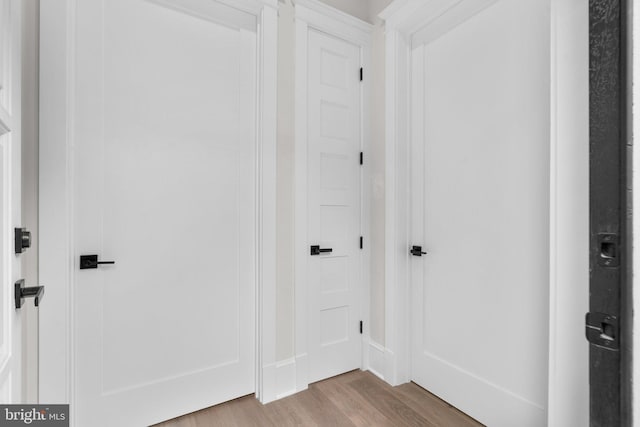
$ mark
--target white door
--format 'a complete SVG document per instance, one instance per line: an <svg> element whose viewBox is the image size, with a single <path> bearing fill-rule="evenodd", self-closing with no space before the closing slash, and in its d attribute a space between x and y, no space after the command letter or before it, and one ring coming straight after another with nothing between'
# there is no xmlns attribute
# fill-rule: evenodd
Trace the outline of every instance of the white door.
<svg viewBox="0 0 640 427"><path fill-rule="evenodd" d="M14 254L13 240L14 236L13 229L20 226L21 216L21 174L20 170L21 160L21 147L20 128L21 124L20 81L20 40L21 6L20 1L10 0L0 0L0 243L0 279L2 284L0 298L0 403L21 403L21 330L20 311L15 309L14 290L14 283L21 278L21 269L20 258ZM24 302L33 304L29 299Z"/></svg>
<svg viewBox="0 0 640 427"><path fill-rule="evenodd" d="M256 24L253 16L210 0L84 0L76 3L74 116L72 120L74 193L73 223L74 259L73 291L75 335L75 405L77 426L138 426L151 424L255 392L255 370L256 154L255 100L256 96ZM83 270L80 256L95 255L100 262L116 262Z"/></svg>
<svg viewBox="0 0 640 427"><path fill-rule="evenodd" d="M486 425L494 427L530 427L546 425L548 335L549 161L549 25L549 4L538 0L514 1L502 0L436 39L414 44L412 55L412 187L412 245L422 245L427 255L410 257L412 272L412 380Z"/></svg>
<svg viewBox="0 0 640 427"><path fill-rule="evenodd" d="M360 156L361 139L360 88L360 49L355 45L310 29L308 41L308 238L309 245L308 286L310 310L309 319L309 382L313 382L360 367L361 354L360 315ZM318 246L318 253L314 250L311 246Z"/></svg>

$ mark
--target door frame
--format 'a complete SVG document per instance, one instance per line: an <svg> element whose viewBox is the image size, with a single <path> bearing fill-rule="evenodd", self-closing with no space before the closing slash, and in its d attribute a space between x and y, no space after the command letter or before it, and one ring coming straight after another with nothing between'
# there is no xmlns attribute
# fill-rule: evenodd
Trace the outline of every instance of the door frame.
<svg viewBox="0 0 640 427"><path fill-rule="evenodd" d="M40 47L41 51L40 76L40 234L39 238L40 250L39 272L41 281L47 284L47 306L40 313L39 401L49 403L70 403L73 414L75 401L75 357L73 275L74 262L73 234L73 168L71 158L75 141L73 133L74 85L73 65L75 60L74 41L76 3L81 0L65 0L61 2L42 2L41 7ZM255 16L257 25L257 83L256 110L257 114L256 151L257 156L256 213L257 270L256 275L256 323L255 328L256 350L255 364L256 382L256 397L263 402L275 400L276 381L269 368L276 363L275 253L276 249L276 152L277 22L278 0L214 0ZM64 164L65 174L57 173Z"/></svg>
<svg viewBox="0 0 640 427"><path fill-rule="evenodd" d="M364 160L361 171L361 186L360 190L361 208L361 232L364 237L364 244L361 253L361 308L363 324L361 366L365 367L369 364L366 350L369 339L369 304L370 238L370 190L369 186L371 165L367 158L369 151L370 129L370 94L371 80L368 71L371 63L372 25L316 0L297 0L295 6L295 141L294 237L294 250L295 330L294 334L295 350L295 392L308 389L308 353L307 338L309 334L309 324L307 320L307 309L309 302L307 294L308 254L309 243L307 237L307 94L308 36L309 30L316 30L349 42L359 47L361 54L361 62L364 72L361 96L361 150L364 154Z"/></svg>
<svg viewBox="0 0 640 427"><path fill-rule="evenodd" d="M23 221L21 200L22 180L22 144L23 136L22 105L22 68L23 20L24 6L19 0L8 0L8 14L0 17L8 20L9 25L4 28L6 37L0 43L4 43L0 55L5 55L5 61L0 62L3 91L0 95L0 137L6 141L0 147L2 154L0 169L0 198L0 226L6 239L0 243L4 247L0 254L0 290L2 294L4 306L0 312L0 323L4 338L0 343L0 373L2 377L0 383L0 403L22 403L24 394L25 382L25 366L23 362L23 310L16 310L14 304L14 283L23 277L22 258L15 254L13 245L11 245L15 227L20 227Z"/></svg>
<svg viewBox="0 0 640 427"><path fill-rule="evenodd" d="M633 200L632 171L633 167L632 130L632 65L633 1L623 0L590 0L589 14L590 86L589 92L590 120L590 274L590 301L586 327L590 356L590 426L608 425L631 426L635 424L632 412L633 382L633 272ZM597 323L608 321L599 319L602 315L615 319L613 340L603 340ZM612 235L617 239L614 257L607 260L603 255L602 241Z"/></svg>
<svg viewBox="0 0 640 427"><path fill-rule="evenodd" d="M551 67L550 74L550 180L549 317L548 426L553 427L588 424L588 351L584 333L584 315L588 308L588 147L588 6L583 0L552 0L550 4L551 31L550 40ZM385 22L386 35L385 42L386 139L385 158L385 322L386 351L384 379L394 386L411 381L410 344L410 272L409 255L411 212L410 205L411 183L410 177L411 49L413 37L436 37L500 0L463 0L452 5L441 2L424 2L420 0L396 0L379 15Z"/></svg>

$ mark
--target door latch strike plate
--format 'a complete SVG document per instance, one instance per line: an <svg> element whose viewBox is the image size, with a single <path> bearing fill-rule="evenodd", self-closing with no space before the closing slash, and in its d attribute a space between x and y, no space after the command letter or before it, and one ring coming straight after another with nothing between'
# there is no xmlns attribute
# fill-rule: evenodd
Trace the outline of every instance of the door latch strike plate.
<svg viewBox="0 0 640 427"><path fill-rule="evenodd" d="M586 314L586 338L590 343L600 347L612 350L616 350L619 349L619 325L618 318L615 316L603 313L591 312Z"/></svg>
<svg viewBox="0 0 640 427"><path fill-rule="evenodd" d="M599 233L597 241L598 246L596 251L598 260L598 265L605 267L618 267L620 264L620 255L619 238L618 234L612 233Z"/></svg>

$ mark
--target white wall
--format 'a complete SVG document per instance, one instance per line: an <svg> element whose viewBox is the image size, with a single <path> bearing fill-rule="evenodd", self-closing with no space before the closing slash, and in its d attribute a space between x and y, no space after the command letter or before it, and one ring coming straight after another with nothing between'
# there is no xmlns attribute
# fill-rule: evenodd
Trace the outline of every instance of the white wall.
<svg viewBox="0 0 640 427"><path fill-rule="evenodd" d="M293 357L294 353L294 234L294 123L295 116L294 105L294 10L290 0L280 3L278 29L278 72L277 151L277 224L276 285L277 289L276 304L277 308L276 329L277 333L276 346L276 360L283 360Z"/></svg>
<svg viewBox="0 0 640 427"><path fill-rule="evenodd" d="M369 22L373 23L377 25L383 22L377 17L383 10L393 2L393 0L368 0L369 14Z"/></svg>
<svg viewBox="0 0 640 427"><path fill-rule="evenodd" d="M364 21L369 21L370 17L369 9L370 5L370 0L319 0L329 5L346 13L356 17Z"/></svg>
<svg viewBox="0 0 640 427"><path fill-rule="evenodd" d="M385 327L384 323L385 311L385 264L385 148L385 36L383 22L376 16L393 0L369 0L369 21L374 24L372 48L372 69L368 74L373 81L371 99L372 128L371 133L371 152L369 156L371 163L371 241L370 323L370 336L372 341L383 347L385 346Z"/></svg>

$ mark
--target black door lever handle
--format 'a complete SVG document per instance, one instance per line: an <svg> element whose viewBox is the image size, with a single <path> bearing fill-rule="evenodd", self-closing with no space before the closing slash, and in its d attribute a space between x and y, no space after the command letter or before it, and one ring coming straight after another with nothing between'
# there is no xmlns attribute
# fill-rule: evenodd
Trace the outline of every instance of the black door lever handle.
<svg viewBox="0 0 640 427"><path fill-rule="evenodd" d="M425 255L428 253L423 251L421 246L412 246L412 248L410 250L411 255L416 256L420 256Z"/></svg>
<svg viewBox="0 0 640 427"><path fill-rule="evenodd" d="M98 261L98 255L80 255L80 269L97 269L98 265L109 264L115 264L115 261Z"/></svg>
<svg viewBox="0 0 640 427"><path fill-rule="evenodd" d="M322 253L330 253L332 252L332 248L320 248L320 246L318 245L314 245L310 247L310 255L318 255Z"/></svg>
<svg viewBox="0 0 640 427"><path fill-rule="evenodd" d="M24 287L24 279L21 279L14 283L14 290L15 308L18 309L22 308L24 298L34 298L34 305L38 307L43 298L44 292L44 286Z"/></svg>

